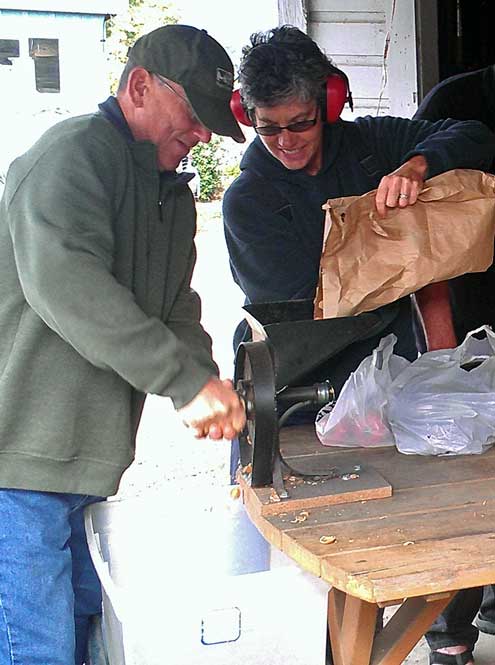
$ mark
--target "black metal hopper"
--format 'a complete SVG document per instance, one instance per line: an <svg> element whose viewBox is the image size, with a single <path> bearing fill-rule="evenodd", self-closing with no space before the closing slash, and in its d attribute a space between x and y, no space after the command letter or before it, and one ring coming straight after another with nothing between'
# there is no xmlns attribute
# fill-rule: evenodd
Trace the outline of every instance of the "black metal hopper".
<svg viewBox="0 0 495 665"><path fill-rule="evenodd" d="M317 320L313 319L313 302L309 300L290 301L245 305L246 317L252 331L253 341L240 344L236 355L234 376L237 390L245 402L247 417L246 429L239 437L241 464L250 483L255 487L273 485L279 495L284 496L283 470L288 468L280 454L279 429L297 409L308 409L313 417L316 409L335 399L349 375L372 350L376 342L376 337L396 318L398 305L393 304L376 311L351 317ZM291 476L299 473L293 469L289 469Z"/></svg>
<svg viewBox="0 0 495 665"><path fill-rule="evenodd" d="M294 300L288 301L245 305L246 318L253 332L253 340L257 339L268 342L273 357L275 377L275 388L277 392L287 386L294 385L300 381L313 381L329 380L337 394L355 366L353 359L354 353L348 355L353 368L349 369L349 360L340 356L337 362L328 362L350 347L378 334L396 317L397 309L395 305L374 312L364 313L356 316L317 320L313 320L313 300ZM360 359L364 356L355 350Z"/></svg>

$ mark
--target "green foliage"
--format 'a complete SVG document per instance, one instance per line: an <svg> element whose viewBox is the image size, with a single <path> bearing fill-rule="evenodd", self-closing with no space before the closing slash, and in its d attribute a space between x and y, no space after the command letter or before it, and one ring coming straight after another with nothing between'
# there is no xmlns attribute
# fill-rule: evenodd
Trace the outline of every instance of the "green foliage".
<svg viewBox="0 0 495 665"><path fill-rule="evenodd" d="M106 47L111 87L111 93L115 94L120 76L127 57L128 50L139 37L160 26L177 23L180 13L175 2L162 2L158 0L129 0L129 6L127 11L111 18L107 23ZM198 171L200 179L200 202L212 201L220 195L224 188L239 172L237 155L233 155L233 164L229 165L222 137L214 136L209 144L199 143L191 152L191 161Z"/></svg>
<svg viewBox="0 0 495 665"><path fill-rule="evenodd" d="M214 135L208 144L202 143L197 144L191 151L192 163L197 169L200 177L200 201L210 201L218 197L222 190L222 162L224 151L222 138L218 136Z"/></svg>
<svg viewBox="0 0 495 665"><path fill-rule="evenodd" d="M109 74L112 94L114 94L126 59L128 50L140 36L164 25L178 23L178 10L172 2L165 3L155 0L129 0L129 7L127 11L111 18L107 23L106 49L110 70Z"/></svg>
<svg viewBox="0 0 495 665"><path fill-rule="evenodd" d="M231 181L238 177L240 174L240 167L239 162L235 162L237 163L232 163L227 165L224 169L224 176L226 180Z"/></svg>

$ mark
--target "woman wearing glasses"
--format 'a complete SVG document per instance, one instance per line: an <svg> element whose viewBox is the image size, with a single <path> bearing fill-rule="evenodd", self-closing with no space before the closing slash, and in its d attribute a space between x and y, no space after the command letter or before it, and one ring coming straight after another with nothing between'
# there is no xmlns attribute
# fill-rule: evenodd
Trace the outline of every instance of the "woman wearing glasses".
<svg viewBox="0 0 495 665"><path fill-rule="evenodd" d="M313 298L317 282L324 224L322 205L329 198L363 194L376 188L376 209L382 217L389 208L413 205L425 179L454 168L488 169L493 158L495 137L483 124L473 121L440 120L434 123L391 117L362 117L350 122L341 120L339 116L346 101L352 105L347 79L344 73L334 67L314 41L296 28L285 26L251 36L251 45L244 49L240 69L240 106L237 119L254 127L257 136L247 149L241 162L241 173L225 194L223 207L225 231L233 276L250 303ZM397 308L396 318L388 328L350 352L345 360L350 373L378 343L379 338L393 331L399 340L394 351L412 360L417 355L409 298L404 298ZM442 636L431 631L428 636L433 653L431 662L457 662L453 656L437 652L443 647ZM247 337L246 323L241 323L236 332L235 345ZM471 662L469 652L462 655L462 662ZM236 467L235 452L232 467Z"/></svg>
<svg viewBox="0 0 495 665"><path fill-rule="evenodd" d="M494 137L481 123L446 120L434 123L390 117L366 117L347 122L338 118L346 101L352 105L347 78L306 34L291 26L283 26L251 37L251 45L244 48L239 73L241 106L237 119L253 126L257 134L241 159L241 174L225 193L223 209L226 236L233 276L250 303L310 298L315 294L322 243L324 215L321 206L329 198L363 194L377 187L376 204L379 214L384 216L388 207L413 205L425 179L454 168L488 169L494 150ZM411 322L411 309L408 300L403 303L392 330L399 336L395 351L411 359L418 354ZM246 326L243 322L236 333L236 344L245 337ZM371 340L370 351L377 345Z"/></svg>

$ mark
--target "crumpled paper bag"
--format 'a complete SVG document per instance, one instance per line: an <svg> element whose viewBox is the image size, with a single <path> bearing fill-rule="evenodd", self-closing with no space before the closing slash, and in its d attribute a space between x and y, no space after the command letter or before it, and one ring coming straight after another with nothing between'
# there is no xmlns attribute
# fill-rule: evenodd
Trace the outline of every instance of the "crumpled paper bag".
<svg viewBox="0 0 495 665"><path fill-rule="evenodd" d="M384 220L379 218L374 203L376 190L359 197L346 197L329 200L323 207L326 211L323 250L320 265L319 282L315 299L315 319L352 315L372 310L412 293L431 283L450 279L465 273L485 271L493 262L495 223L495 176L477 170L457 169L441 174L426 181L416 203L405 208L389 209Z"/></svg>

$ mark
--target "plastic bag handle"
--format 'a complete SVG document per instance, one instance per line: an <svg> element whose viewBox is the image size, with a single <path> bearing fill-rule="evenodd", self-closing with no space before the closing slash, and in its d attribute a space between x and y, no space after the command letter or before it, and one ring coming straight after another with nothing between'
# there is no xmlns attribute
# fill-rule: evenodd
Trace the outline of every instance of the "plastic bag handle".
<svg viewBox="0 0 495 665"><path fill-rule="evenodd" d="M398 338L391 332L389 335L381 339L379 345L372 351L372 365L377 369L381 371L383 368L388 366L392 354Z"/></svg>
<svg viewBox="0 0 495 665"><path fill-rule="evenodd" d="M470 342L475 335L480 332L484 332L489 345L495 356L495 333L489 325L483 325L469 332L466 336L464 340L454 351L451 358L461 361L465 354L468 346Z"/></svg>

